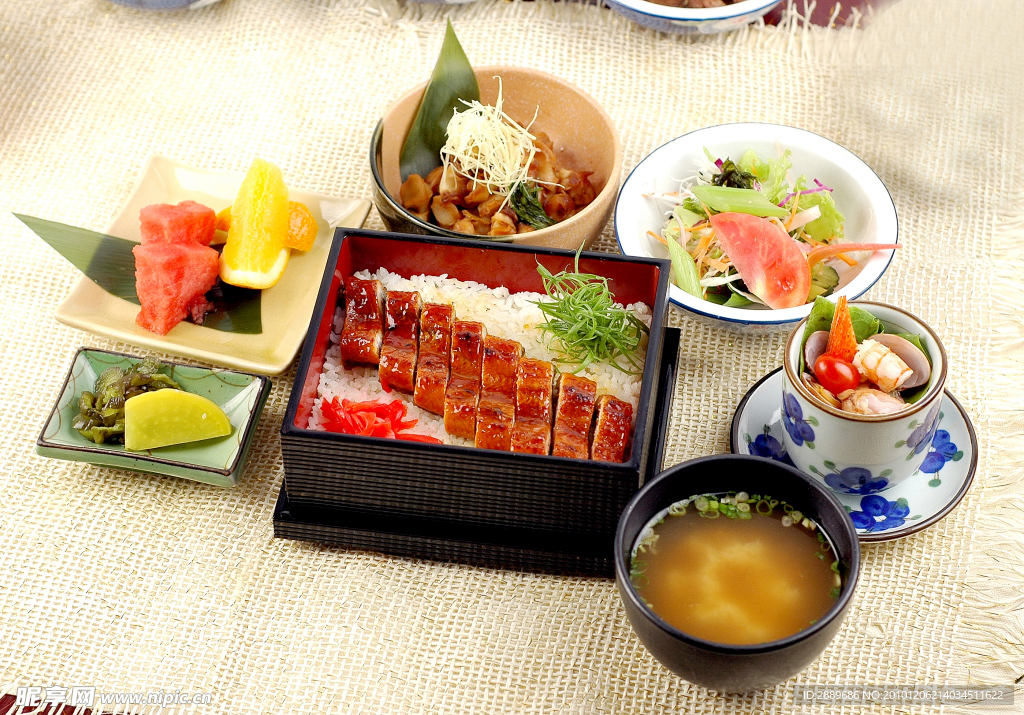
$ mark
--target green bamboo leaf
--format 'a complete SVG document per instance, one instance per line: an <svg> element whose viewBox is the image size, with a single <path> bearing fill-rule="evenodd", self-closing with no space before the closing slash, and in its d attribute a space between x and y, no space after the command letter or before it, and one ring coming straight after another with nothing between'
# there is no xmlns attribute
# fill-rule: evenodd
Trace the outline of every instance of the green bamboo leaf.
<svg viewBox="0 0 1024 715"><path fill-rule="evenodd" d="M138 305L140 301L135 291L135 263L132 249L137 243L78 227L23 215L13 214L49 245L96 284L112 295ZM261 291L231 286L218 281L207 295L207 299L214 305L214 310L206 316L203 326L219 331L243 334L258 334L262 332L261 315Z"/></svg>
<svg viewBox="0 0 1024 715"><path fill-rule="evenodd" d="M440 151L446 140L448 123L456 108L464 107L459 100L480 101L479 86L474 72L449 20L441 50L400 157L401 178L404 182L411 174L426 175L441 164Z"/></svg>
<svg viewBox="0 0 1024 715"><path fill-rule="evenodd" d="M115 296L136 304L140 304L135 289L134 257L131 250L135 243L82 228L23 215L13 214L62 256L103 289Z"/></svg>

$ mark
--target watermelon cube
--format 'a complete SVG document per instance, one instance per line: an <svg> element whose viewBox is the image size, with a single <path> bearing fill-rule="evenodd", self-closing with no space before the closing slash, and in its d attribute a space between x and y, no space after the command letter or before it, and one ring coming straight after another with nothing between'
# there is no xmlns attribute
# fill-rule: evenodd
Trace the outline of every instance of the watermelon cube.
<svg viewBox="0 0 1024 715"><path fill-rule="evenodd" d="M204 297L217 280L219 268L219 253L214 249L194 243L144 243L133 248L136 268L136 289L142 308L136 319L137 325L163 336L190 314L195 322L200 323L211 306Z"/></svg>
<svg viewBox="0 0 1024 715"><path fill-rule="evenodd" d="M165 204L156 204L144 207L140 212L142 243L197 243L207 247L214 237L216 220L216 216L213 210L194 201L188 200L175 205Z"/></svg>

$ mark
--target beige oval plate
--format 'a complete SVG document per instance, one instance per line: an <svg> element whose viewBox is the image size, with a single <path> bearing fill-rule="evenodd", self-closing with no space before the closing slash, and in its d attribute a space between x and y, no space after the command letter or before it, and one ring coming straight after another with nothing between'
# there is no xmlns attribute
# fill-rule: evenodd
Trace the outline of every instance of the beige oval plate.
<svg viewBox="0 0 1024 715"><path fill-rule="evenodd" d="M83 275L55 312L57 320L74 328L144 347L193 358L220 365L269 374L279 374L285 370L298 353L310 321L336 227L360 227L369 211L370 201L363 199L333 198L291 188L289 199L306 204L317 221L319 230L313 249L307 252L294 252L280 281L263 293L261 304L263 333L257 334L238 334L210 329L188 322L181 322L165 336L156 335L134 324L139 306L111 295ZM232 203L244 174L240 172L219 171L191 168L165 156L152 155L147 162L135 190L124 207L105 232L110 235L136 242L140 242L139 211L146 205L194 200L218 212Z"/></svg>

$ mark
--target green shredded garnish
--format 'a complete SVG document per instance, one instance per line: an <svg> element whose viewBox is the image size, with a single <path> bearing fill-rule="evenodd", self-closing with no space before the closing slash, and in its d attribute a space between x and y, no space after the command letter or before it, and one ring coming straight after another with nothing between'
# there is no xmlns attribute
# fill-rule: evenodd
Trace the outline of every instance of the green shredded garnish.
<svg viewBox="0 0 1024 715"><path fill-rule="evenodd" d="M546 293L553 300L536 302L547 319L540 328L550 335L550 344L564 356L555 362L576 366L574 372L578 372L594 362L602 361L627 374L637 374L643 371L643 361L636 356L643 337L650 329L630 311L616 304L605 277L579 272L579 252L577 252L573 271L564 270L554 275L542 265L537 265Z"/></svg>
<svg viewBox="0 0 1024 715"><path fill-rule="evenodd" d="M525 181L517 184L509 198L509 204L516 214L520 221L524 222L536 229L541 229L554 225L555 221L548 216L540 203L538 186Z"/></svg>

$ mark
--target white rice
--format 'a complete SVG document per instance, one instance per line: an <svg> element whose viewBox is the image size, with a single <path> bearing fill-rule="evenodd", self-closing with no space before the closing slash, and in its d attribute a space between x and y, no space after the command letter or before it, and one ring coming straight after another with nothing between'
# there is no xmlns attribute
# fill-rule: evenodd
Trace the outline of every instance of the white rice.
<svg viewBox="0 0 1024 715"><path fill-rule="evenodd" d="M381 268L372 274L365 270L354 275L361 279L378 279L388 291L418 291L424 303L448 303L454 306L457 319L478 321L485 325L487 334L521 342L527 357L554 362L561 355L547 346L549 338L538 326L544 321L544 315L534 302L549 299L545 294L527 292L512 294L504 287L491 288L481 283L461 281L447 277L420 275L407 279ZM380 384L377 369L373 367L358 367L346 370L341 363L339 343L344 320L344 311L340 307L335 315L333 328L309 428L322 430L323 417L320 408L323 400L331 401L335 397L357 401L382 399L387 402L400 398L407 406L409 417L419 420L412 432L436 437L447 444L472 445L472 441L448 435L443 426L443 417L422 410L413 404L412 397L395 391L385 394ZM643 376L627 374L604 363L593 363L577 374L595 381L598 394L610 394L631 404L636 412ZM645 303L624 306L650 327L652 318L651 311ZM641 360L645 357L647 341L644 337L638 355Z"/></svg>

